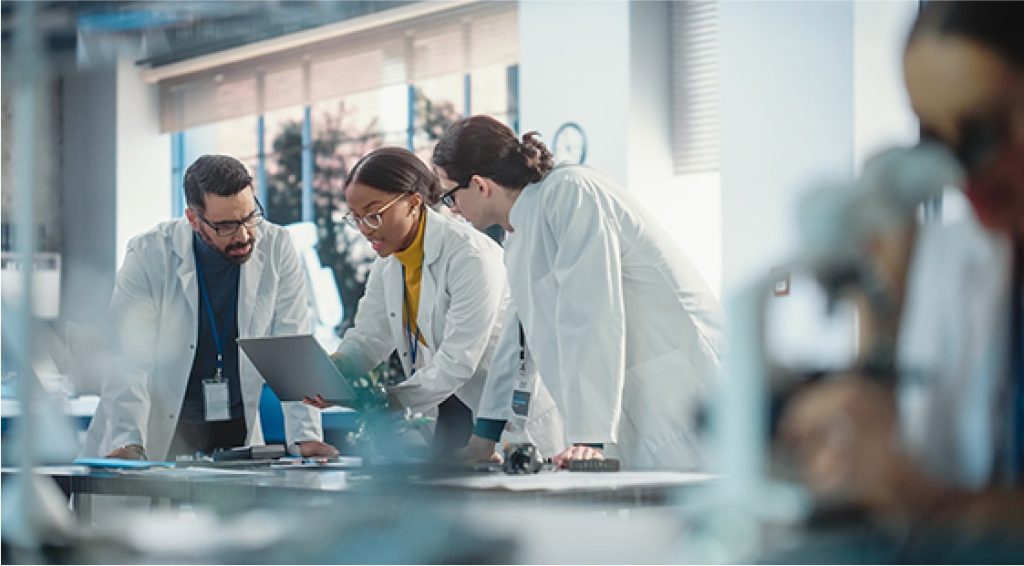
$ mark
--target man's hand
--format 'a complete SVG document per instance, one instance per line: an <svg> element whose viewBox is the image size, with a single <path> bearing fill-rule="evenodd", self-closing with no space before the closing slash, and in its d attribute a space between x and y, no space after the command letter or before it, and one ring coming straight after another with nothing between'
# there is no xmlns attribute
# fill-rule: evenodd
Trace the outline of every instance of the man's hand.
<svg viewBox="0 0 1024 566"><path fill-rule="evenodd" d="M605 459L602 450L593 447L582 445L574 445L561 452L553 458L554 465L559 468L567 468L569 460L580 460Z"/></svg>
<svg viewBox="0 0 1024 566"><path fill-rule="evenodd" d="M502 463L502 456L495 451L496 442L479 436L471 436L467 445L455 451L455 456L458 461L465 463Z"/></svg>
<svg viewBox="0 0 1024 566"><path fill-rule="evenodd" d="M339 451L331 445L320 441L310 440L308 441L302 441L297 443L302 457L338 457Z"/></svg>
<svg viewBox="0 0 1024 566"><path fill-rule="evenodd" d="M136 444L129 444L114 450L107 454L106 458L113 458L133 460L145 460L146 458L143 446Z"/></svg>
<svg viewBox="0 0 1024 566"><path fill-rule="evenodd" d="M318 393L314 398L304 397L302 402L307 405L316 407L322 410L331 407L335 405L327 401Z"/></svg>

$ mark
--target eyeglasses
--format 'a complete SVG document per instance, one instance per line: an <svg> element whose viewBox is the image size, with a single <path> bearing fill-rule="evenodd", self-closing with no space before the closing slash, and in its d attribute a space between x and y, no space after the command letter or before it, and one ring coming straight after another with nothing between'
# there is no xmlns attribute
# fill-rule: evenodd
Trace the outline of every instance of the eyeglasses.
<svg viewBox="0 0 1024 566"><path fill-rule="evenodd" d="M383 213L404 197L414 193L404 193L399 195L384 205L375 212L363 216L359 216L350 211L343 218L354 227L358 229L360 224L364 225L371 230L377 230L383 225Z"/></svg>
<svg viewBox="0 0 1024 566"><path fill-rule="evenodd" d="M263 222L265 214L262 206L258 199L255 199L256 209L242 220L236 221L225 221L213 223L206 219L204 215L197 211L197 216L220 237L230 237L235 235L243 226L247 228L253 228L259 225Z"/></svg>
<svg viewBox="0 0 1024 566"><path fill-rule="evenodd" d="M454 193L462 189L469 189L469 183L467 180L467 183L458 185L442 194L443 195L439 199L441 203L450 208L456 206L455 198Z"/></svg>

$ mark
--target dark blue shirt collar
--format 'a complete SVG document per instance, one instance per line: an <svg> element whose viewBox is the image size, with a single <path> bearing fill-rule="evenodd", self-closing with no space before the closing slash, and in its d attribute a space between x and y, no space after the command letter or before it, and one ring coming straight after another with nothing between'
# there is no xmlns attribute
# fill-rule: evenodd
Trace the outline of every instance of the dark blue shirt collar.
<svg viewBox="0 0 1024 566"><path fill-rule="evenodd" d="M194 232L193 245L195 255L197 261L201 261L206 271L211 272L221 271L237 265L225 258L221 252L207 244L203 238L198 233Z"/></svg>

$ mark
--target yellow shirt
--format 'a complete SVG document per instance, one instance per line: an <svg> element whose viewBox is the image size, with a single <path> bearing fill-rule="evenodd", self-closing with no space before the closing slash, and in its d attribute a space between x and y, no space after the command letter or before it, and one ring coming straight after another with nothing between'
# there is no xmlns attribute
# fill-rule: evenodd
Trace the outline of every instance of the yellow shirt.
<svg viewBox="0 0 1024 566"><path fill-rule="evenodd" d="M403 322L409 326L409 330L415 335L420 342L426 345L425 340L417 327L416 322L420 297L423 258L424 252L423 248L426 217L426 213L422 211L416 237L410 246L404 250L395 252L394 256L402 265L404 269L404 297Z"/></svg>

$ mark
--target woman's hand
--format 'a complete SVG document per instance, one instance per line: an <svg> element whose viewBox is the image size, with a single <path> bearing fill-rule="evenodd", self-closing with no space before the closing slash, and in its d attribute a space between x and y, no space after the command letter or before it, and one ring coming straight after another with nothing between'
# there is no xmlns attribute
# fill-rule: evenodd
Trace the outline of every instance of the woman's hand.
<svg viewBox="0 0 1024 566"><path fill-rule="evenodd" d="M320 441L311 440L309 441L301 441L297 443L302 457L319 457L331 458L339 456L339 451L333 446Z"/></svg>
<svg viewBox="0 0 1024 566"><path fill-rule="evenodd" d="M497 443L479 436L471 436L467 445L455 451L455 456L458 461L469 464L480 463L502 463L502 457L496 452L495 448Z"/></svg>
<svg viewBox="0 0 1024 566"><path fill-rule="evenodd" d="M304 397L302 402L307 405L316 407L320 409L324 409L335 406L334 404L327 401L318 393L314 398Z"/></svg>
<svg viewBox="0 0 1024 566"><path fill-rule="evenodd" d="M567 468L569 460L581 460L604 459L603 451L600 449L584 445L574 445L558 454L552 459L555 466L559 468Z"/></svg>

